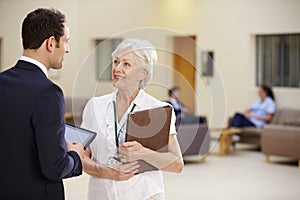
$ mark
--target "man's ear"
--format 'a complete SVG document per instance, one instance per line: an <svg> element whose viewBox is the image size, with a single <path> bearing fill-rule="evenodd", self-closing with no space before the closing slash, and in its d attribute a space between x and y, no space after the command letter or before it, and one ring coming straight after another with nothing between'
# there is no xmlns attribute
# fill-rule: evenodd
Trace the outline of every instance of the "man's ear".
<svg viewBox="0 0 300 200"><path fill-rule="evenodd" d="M46 47L47 51L52 52L55 47L56 43L56 41L54 37L55 36L52 36L47 39L46 40Z"/></svg>

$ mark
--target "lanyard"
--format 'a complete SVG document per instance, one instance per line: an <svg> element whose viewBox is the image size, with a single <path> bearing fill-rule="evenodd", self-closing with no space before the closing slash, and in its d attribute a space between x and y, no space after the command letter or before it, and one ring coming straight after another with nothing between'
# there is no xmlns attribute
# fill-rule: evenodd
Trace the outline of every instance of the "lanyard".
<svg viewBox="0 0 300 200"><path fill-rule="evenodd" d="M125 124L125 121L122 125L119 131L118 130L117 120L116 107L116 103L117 102L113 101L114 111L114 118L115 134L115 140L117 149L119 149L119 138L121 130ZM129 113L131 113L134 109L136 107L136 103L135 105L134 103Z"/></svg>

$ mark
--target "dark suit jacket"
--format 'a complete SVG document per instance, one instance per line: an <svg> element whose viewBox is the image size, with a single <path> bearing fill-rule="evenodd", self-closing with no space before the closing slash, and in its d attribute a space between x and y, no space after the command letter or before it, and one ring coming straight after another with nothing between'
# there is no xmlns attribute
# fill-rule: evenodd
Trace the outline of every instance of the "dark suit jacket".
<svg viewBox="0 0 300 200"><path fill-rule="evenodd" d="M64 199L64 191L62 179L68 177L77 176L82 173L82 165L79 156L75 151L67 152L64 134L65 129L64 116L64 98L62 90L47 78L40 68L35 65L25 61L20 60L14 67L0 74L0 150L1 154L0 175L0 199L7 200L49 200Z"/></svg>

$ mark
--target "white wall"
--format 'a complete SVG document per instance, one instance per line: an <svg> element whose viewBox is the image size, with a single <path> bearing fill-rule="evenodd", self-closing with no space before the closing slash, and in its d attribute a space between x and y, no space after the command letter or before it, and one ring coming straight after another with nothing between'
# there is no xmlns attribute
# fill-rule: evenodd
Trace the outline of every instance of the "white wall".
<svg viewBox="0 0 300 200"><path fill-rule="evenodd" d="M212 99L207 95L201 95L206 90L205 85L198 85L197 91L200 98L200 113L206 113L210 117L213 115L217 117L217 123L212 122L211 126L218 126L223 117L219 110L222 110L221 105L224 105L223 98L223 89L218 82L223 80L225 93L226 116L232 115L236 111L242 111L246 109L252 101L258 98L255 83L255 44L254 35L260 33L300 33L300 26L299 22L300 14L299 10L300 6L300 1L296 0L212 0L203 0L175 1L179 3L174 4L172 0L165 0L161 5L161 12L165 26L172 28L185 33L196 33L198 38L198 44L208 50L213 50L215 54L215 65L221 77L207 78L209 91L215 91L217 100L212 103ZM289 107L300 108L300 90L289 88L274 88L275 94L279 107ZM188 5L184 6L184 2L188 2ZM167 11L167 15L162 14Z"/></svg>
<svg viewBox="0 0 300 200"><path fill-rule="evenodd" d="M63 89L66 96L72 96L77 75L84 64L88 66L84 69L86 74L86 84L97 85L96 89L86 85L86 91L97 91L94 93L105 93L111 90L110 83L96 83L95 68L92 64L87 64L93 53L93 40L97 38L105 38L120 34L126 35L130 32L139 35L134 30L146 27L159 27L162 31L157 37L150 32L146 33L141 31L140 37L154 38L155 42L165 48L169 48L166 38L176 32L197 35L197 44L205 49L214 51L216 68L214 77L204 79L197 75L197 95L199 106L198 113L206 115L210 118L217 117L212 121L211 126L219 126L225 116L232 115L236 110L243 111L253 100L257 99L257 89L255 85L255 58L254 35L260 33L277 33L300 32L300 11L300 1L296 0L178 0L113 0L88 0L84 1L76 0L28 0L24 1L16 0L0 0L0 36L2 40L2 52L1 70L6 69L14 64L22 52L20 33L21 22L28 12L38 7L54 7L65 13L71 30L70 54L65 56L64 68L60 72L60 76L55 80ZM300 89L274 88L275 93L279 107L289 107L300 108ZM164 86L153 85L148 90L155 96L162 99L166 98L165 88L172 85L172 75L164 72L157 73L155 78L157 82L162 81ZM161 64L168 66L172 65L168 54L161 52L160 57ZM89 96L90 92L78 95Z"/></svg>
<svg viewBox="0 0 300 200"><path fill-rule="evenodd" d="M70 54L65 56L64 66L60 73L60 77L54 80L63 88L66 96L71 96L73 92L73 86L77 73L80 69L80 67L90 54L93 48L93 40L97 38L103 38L110 37L121 32L140 27L155 26L155 22L157 21L153 6L156 5L150 0L144 0L142 3L138 0L129 0L125 1L119 0L112 1L108 0L88 0L84 1L76 0L50 0L46 1L42 0L28 0L24 1L16 0L0 0L0 21L1 27L0 32L0 36L3 40L2 45L3 53L1 65L2 70L12 66L19 57L22 51L20 31L22 21L28 12L39 7L54 7L66 14L69 27L71 31L70 36Z"/></svg>

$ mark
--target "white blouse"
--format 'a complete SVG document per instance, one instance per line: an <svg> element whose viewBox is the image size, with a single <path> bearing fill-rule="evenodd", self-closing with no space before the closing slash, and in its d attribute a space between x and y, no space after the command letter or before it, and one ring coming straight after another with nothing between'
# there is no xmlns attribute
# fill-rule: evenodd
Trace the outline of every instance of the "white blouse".
<svg viewBox="0 0 300 200"><path fill-rule="evenodd" d="M94 97L88 101L83 113L83 120L81 127L97 132L97 136L90 146L92 157L92 159L100 165L105 165L110 157L115 155L116 150L114 124L114 111L113 104L117 91L113 92L113 93L99 97ZM156 171L151 171L139 174L126 181L113 181L115 180L97 178L91 176L89 181L88 198L90 200L98 200L102 199L113 200L130 200L134 199L141 200L146 199L155 194L160 193L164 193L164 186L162 172L158 170ZM167 105L167 103L158 100L148 94L143 90L140 91L126 112L118 125L118 130L121 129L120 139L119 140L121 145L125 141L126 119L127 114L129 113L133 105L136 104L134 111L142 110L159 107ZM176 134L175 123L176 117L173 110L170 129L170 134Z"/></svg>

